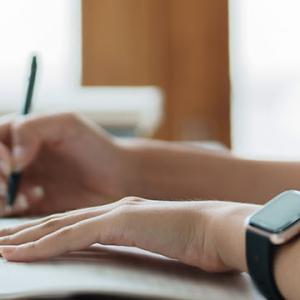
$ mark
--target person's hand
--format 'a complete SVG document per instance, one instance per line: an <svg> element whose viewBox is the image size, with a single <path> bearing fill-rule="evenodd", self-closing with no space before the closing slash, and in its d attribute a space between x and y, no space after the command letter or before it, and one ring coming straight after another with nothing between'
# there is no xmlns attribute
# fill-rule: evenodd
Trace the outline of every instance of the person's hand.
<svg viewBox="0 0 300 300"><path fill-rule="evenodd" d="M126 180L122 179L125 167L129 162L124 150L111 138L102 131L98 126L75 114L69 113L63 113L54 115L32 116L19 119L5 118L0 119L0 215L43 214L65 211L78 208L103 204L123 197L122 186ZM17 199L12 209L5 207L5 198L7 187L7 178L13 170L22 171L22 180ZM124 178L130 178L128 172Z"/></svg>
<svg viewBox="0 0 300 300"><path fill-rule="evenodd" d="M220 272L239 268L245 259L243 247L244 239L244 228L243 224L245 217L255 210L257 206L227 202L213 201L195 201L183 202L146 200L134 197L128 197L116 202L98 207L82 209L55 215L32 221L28 223L0 231L0 252L7 261L31 261L45 259L71 251L84 249L95 243L110 245L133 246L163 255L200 268L207 271Z"/></svg>

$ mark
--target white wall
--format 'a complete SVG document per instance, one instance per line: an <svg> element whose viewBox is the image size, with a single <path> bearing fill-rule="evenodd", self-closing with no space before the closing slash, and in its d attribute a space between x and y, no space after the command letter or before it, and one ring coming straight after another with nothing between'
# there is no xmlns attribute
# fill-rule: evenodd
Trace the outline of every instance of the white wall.
<svg viewBox="0 0 300 300"><path fill-rule="evenodd" d="M78 110L97 118L98 122L119 123L137 123L145 131L152 131L158 125L161 115L162 92L157 88L153 87L84 88L80 86L81 72L81 0L0 0L0 35L1 39L0 52L0 113L10 112L18 110L25 95L30 58L31 53L37 53L39 60L38 78L34 98L34 110L41 111Z"/></svg>
<svg viewBox="0 0 300 300"><path fill-rule="evenodd" d="M300 159L300 153L300 16L300 0L230 0L230 41L232 88L232 136L234 151L245 156L291 159Z"/></svg>

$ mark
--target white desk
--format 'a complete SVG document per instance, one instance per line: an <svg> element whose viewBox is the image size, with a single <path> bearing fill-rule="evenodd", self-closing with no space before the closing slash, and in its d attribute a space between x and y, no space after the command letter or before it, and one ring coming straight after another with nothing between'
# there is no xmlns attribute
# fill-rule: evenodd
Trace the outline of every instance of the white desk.
<svg viewBox="0 0 300 300"><path fill-rule="evenodd" d="M197 269L163 257L133 248L96 245L85 251L75 252L47 261L31 263L9 263L0 258L0 298L5 299L23 297L30 297L39 295L58 296L79 293L94 293L104 295L123 295L132 298L142 299L144 295L155 299L190 300L238 300L263 299L257 292L247 274L208 274ZM8 222L0 219L0 227L7 226Z"/></svg>

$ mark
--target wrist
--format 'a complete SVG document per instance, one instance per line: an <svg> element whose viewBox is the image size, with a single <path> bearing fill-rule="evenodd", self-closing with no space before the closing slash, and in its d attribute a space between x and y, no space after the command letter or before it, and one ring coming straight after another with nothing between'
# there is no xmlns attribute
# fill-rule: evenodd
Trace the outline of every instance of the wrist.
<svg viewBox="0 0 300 300"><path fill-rule="evenodd" d="M243 272L247 272L247 266L245 244L245 239L246 231L245 222L248 217L261 207L258 205L247 204L237 203L229 203L232 204L223 209L222 213L216 218L214 231L215 233L216 241L215 241L218 254L225 266L229 269Z"/></svg>
<svg viewBox="0 0 300 300"><path fill-rule="evenodd" d="M140 195L138 188L140 179L139 178L138 164L139 156L135 148L134 144L132 144L130 140L120 139L117 143L119 162L120 167L116 175L115 174L119 193L119 197L125 197L129 195Z"/></svg>
<svg viewBox="0 0 300 300"><path fill-rule="evenodd" d="M125 196L133 195L150 198L157 198L157 191L163 187L159 185L163 179L161 176L162 171L160 167L160 159L156 155L159 149L154 141L150 143L146 141L138 139L118 139L118 145L122 153L122 163L123 165L121 175L122 190ZM169 198L167 197L158 197L161 198Z"/></svg>

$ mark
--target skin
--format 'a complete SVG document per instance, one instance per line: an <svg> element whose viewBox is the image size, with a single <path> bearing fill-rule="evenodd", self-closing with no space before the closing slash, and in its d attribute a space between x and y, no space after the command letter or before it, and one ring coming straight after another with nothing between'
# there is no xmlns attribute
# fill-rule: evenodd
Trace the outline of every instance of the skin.
<svg viewBox="0 0 300 300"><path fill-rule="evenodd" d="M245 160L232 155L228 152L218 153L191 146L186 146L176 143L141 140L124 141L111 138L95 124L75 114L64 113L51 115L41 115L22 118L0 118L0 215L46 214L109 203L130 195L153 199L187 200L192 199L218 199L263 204L281 191L292 189L300 189L300 164L296 162L276 162ZM7 178L12 170L21 170L23 174L22 183L19 193L19 198L12 209L4 208L7 185Z"/></svg>
<svg viewBox="0 0 300 300"><path fill-rule="evenodd" d="M149 200L133 197L127 197L117 202L97 207L82 209L50 216L21 225L0 231L0 252L6 260L17 262L27 262L45 259L65 253L70 251L84 249L95 243L111 245L133 246L170 257L208 272L247 271L245 252L245 228L244 223L246 218L262 206L257 205L240 203L216 201L161 201ZM299 257L300 241L293 241L280 249L275 258L274 263L275 277L279 288L285 299L299 299L300 290L298 282L298 276L300 268L300 261Z"/></svg>
<svg viewBox="0 0 300 300"><path fill-rule="evenodd" d="M19 226L0 231L0 252L7 261L32 261L49 258L69 251L83 249L94 243L134 246L171 257L210 272L247 271L245 255L245 218L262 206L238 202L241 198L244 202L263 203L282 190L299 188L300 165L296 163L249 161L238 158L227 152L219 154L189 146L160 142L114 140L93 124L73 114L58 114L54 115L28 117L23 119L2 119L0 125L0 167L1 215L14 215L59 213ZM280 248L275 257L274 267L277 284L286 299L299 299L300 290L297 280L300 268L300 242L296 240ZM23 178L18 198L13 208L8 209L4 204L7 178L12 170L22 170ZM233 201L175 201L179 199L228 199ZM171 201L145 200L141 196L153 199L174 199ZM114 201L130 194L138 195Z"/></svg>
<svg viewBox="0 0 300 300"><path fill-rule="evenodd" d="M0 181L0 195L0 214L5 215L44 214L97 205L122 197L120 193L122 189L119 179L115 174L123 173L125 159L123 154L110 137L92 123L73 114L59 114L47 116L37 116L32 118L15 120L5 119L0 122L0 164L1 168ZM19 191L22 201L16 201L12 210L5 208L5 200L8 176L12 170L22 170L22 183ZM97 157L101 158L97 164ZM79 158L85 156L84 160Z"/></svg>

